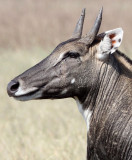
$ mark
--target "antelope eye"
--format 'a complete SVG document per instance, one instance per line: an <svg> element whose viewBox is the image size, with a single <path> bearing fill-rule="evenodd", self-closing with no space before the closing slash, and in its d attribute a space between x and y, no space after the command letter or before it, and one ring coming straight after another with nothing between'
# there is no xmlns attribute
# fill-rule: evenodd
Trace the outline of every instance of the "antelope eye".
<svg viewBox="0 0 132 160"><path fill-rule="evenodd" d="M80 56L79 53L75 52L68 52L65 54L65 58L69 57L72 58L76 58Z"/></svg>

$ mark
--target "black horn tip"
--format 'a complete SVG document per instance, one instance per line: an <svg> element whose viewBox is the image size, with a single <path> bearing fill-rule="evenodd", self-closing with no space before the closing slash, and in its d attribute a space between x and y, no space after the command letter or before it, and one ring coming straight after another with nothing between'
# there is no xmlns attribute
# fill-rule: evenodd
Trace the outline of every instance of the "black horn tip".
<svg viewBox="0 0 132 160"><path fill-rule="evenodd" d="M81 14L81 15L76 25L75 29L73 33L72 38L81 38L83 26L85 15L85 8L83 8Z"/></svg>
<svg viewBox="0 0 132 160"><path fill-rule="evenodd" d="M97 35L100 28L101 23L102 19L103 8L102 6L97 17L93 26L91 30L84 38L79 41L82 42L83 42L90 45L94 40L96 36Z"/></svg>
<svg viewBox="0 0 132 160"><path fill-rule="evenodd" d="M102 17L103 11L103 6L102 6L99 12L100 17Z"/></svg>
<svg viewBox="0 0 132 160"><path fill-rule="evenodd" d="M82 11L81 16L85 16L85 14L86 8L83 8Z"/></svg>
<svg viewBox="0 0 132 160"><path fill-rule="evenodd" d="M100 10L101 14L103 11L103 5Z"/></svg>
<svg viewBox="0 0 132 160"><path fill-rule="evenodd" d="M97 21L102 19L103 10L103 7L102 6L97 17L96 22L99 22Z"/></svg>

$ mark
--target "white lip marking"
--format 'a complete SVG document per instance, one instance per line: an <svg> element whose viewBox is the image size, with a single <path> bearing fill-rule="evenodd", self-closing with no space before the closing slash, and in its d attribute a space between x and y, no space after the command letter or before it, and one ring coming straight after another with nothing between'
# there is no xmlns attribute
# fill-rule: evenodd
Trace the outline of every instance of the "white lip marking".
<svg viewBox="0 0 132 160"><path fill-rule="evenodd" d="M75 79L74 77L71 81L71 84L75 83Z"/></svg>
<svg viewBox="0 0 132 160"><path fill-rule="evenodd" d="M27 89L25 89L25 90L20 87L19 88L18 90L15 94L15 96L21 96L27 94L36 90L38 89L35 87L34 87Z"/></svg>
<svg viewBox="0 0 132 160"><path fill-rule="evenodd" d="M80 112L84 118L85 121L87 125L87 133L89 131L90 125L90 119L92 114L92 110L91 112L89 108L88 108L84 110L82 105L77 97L74 97L78 106L78 108Z"/></svg>
<svg viewBox="0 0 132 160"><path fill-rule="evenodd" d="M18 97L20 96L17 97L13 97L17 100L22 101L26 101L34 99L39 98L41 97L43 92L41 90L36 92L32 95L27 95L23 96L25 95Z"/></svg>

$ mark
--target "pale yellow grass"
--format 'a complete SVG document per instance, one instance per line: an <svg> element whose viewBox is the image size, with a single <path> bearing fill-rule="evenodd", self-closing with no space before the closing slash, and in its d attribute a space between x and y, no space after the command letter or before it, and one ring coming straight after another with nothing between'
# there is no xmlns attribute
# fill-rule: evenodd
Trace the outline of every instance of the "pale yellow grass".
<svg viewBox="0 0 132 160"><path fill-rule="evenodd" d="M77 20L83 7L87 7L87 11L84 28L84 34L88 32L93 23L99 9L103 4L104 8L103 20L100 32L120 27L124 29L123 51L128 53L129 57L132 57L131 48L132 37L131 35L132 13L131 11L132 1L128 0L124 1L124 0L113 1L103 0L84 1L80 0L73 1L69 0L55 0L57 1L49 0L25 0L21 1L15 0L5 0L7 1L0 0L0 48L7 48L4 50L0 50L0 62L1 66L0 71L0 160L85 160L86 150L86 127L83 119L78 111L76 104L73 99L57 100L52 101L50 100L32 101L26 102L20 102L8 97L6 91L7 83L13 78L41 60L47 55L42 49L38 48L28 51L17 50L20 48L31 48L37 45L46 48L57 45L61 41L68 39L71 35L74 29ZM7 50L9 48L17 48L16 51Z"/></svg>
<svg viewBox="0 0 132 160"><path fill-rule="evenodd" d="M5 50L0 50L0 62L1 66L0 73L0 85L1 83L0 92L0 160L74 160L72 159L80 160L84 160L86 153L86 127L84 121L82 117L78 111L76 104L73 99L55 100L43 100L24 102L20 102L8 97L6 90L7 83L13 78L35 64L41 60L46 56L49 51L45 52L40 48L35 48L29 51L15 50L17 51Z"/></svg>
<svg viewBox="0 0 132 160"><path fill-rule="evenodd" d="M35 50L30 50L30 52L24 51L7 51L1 50L0 59L1 68L0 71L0 85L1 83L0 92L0 160L74 160L72 159L80 160L84 160L86 155L86 128L85 123L82 117L78 111L76 104L73 99L57 100L44 100L38 101L20 102L8 97L6 90L6 86L9 81L17 75L23 71L36 63L46 56L44 51L36 48Z"/></svg>
<svg viewBox="0 0 132 160"><path fill-rule="evenodd" d="M83 35L84 35L89 31L92 26L100 8L102 5L104 9L103 16L102 24L99 32L104 32L115 28L122 27L124 31L123 46L127 48L131 49L132 39L132 28L131 30L132 22L132 0L117 0L113 1L107 0L0 0L0 48L20 48L31 47L35 45L39 45L44 48L50 47L56 45L61 41L68 39L72 34L76 23L80 15L81 9L85 7L86 9L86 15L84 24Z"/></svg>

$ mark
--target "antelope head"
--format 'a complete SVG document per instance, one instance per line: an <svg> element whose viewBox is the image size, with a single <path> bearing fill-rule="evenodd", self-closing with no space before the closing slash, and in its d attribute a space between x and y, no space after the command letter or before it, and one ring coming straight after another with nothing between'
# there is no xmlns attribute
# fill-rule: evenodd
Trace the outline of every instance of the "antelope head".
<svg viewBox="0 0 132 160"><path fill-rule="evenodd" d="M102 18L102 8L100 11L90 32L86 36L82 37L82 32L85 15L85 9L83 9L80 17L73 33L72 37L68 40L59 44L53 51L49 56L36 65L26 71L12 80L8 85L7 89L8 95L22 101L30 100L35 99L54 99L72 97L79 97L83 95L90 90L90 87L94 85L97 81L97 76L99 71L99 67L102 63L106 62L110 54L114 52L120 44L122 40L123 31L120 28L113 30L105 32L97 36L101 24Z"/></svg>

